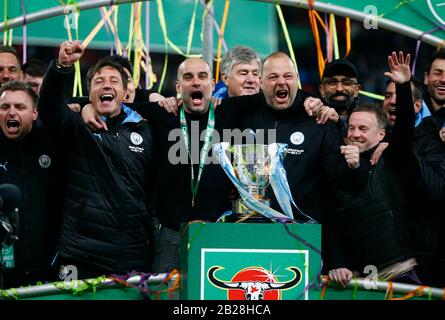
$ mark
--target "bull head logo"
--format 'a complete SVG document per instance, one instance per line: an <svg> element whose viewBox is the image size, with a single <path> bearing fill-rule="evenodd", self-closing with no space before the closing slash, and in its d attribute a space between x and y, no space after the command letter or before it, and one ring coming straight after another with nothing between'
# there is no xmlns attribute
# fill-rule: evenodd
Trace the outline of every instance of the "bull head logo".
<svg viewBox="0 0 445 320"><path fill-rule="evenodd" d="M208 278L211 283L217 287L222 289L233 290L244 290L244 298L247 300L263 300L266 291L271 290L282 290L289 289L296 286L300 281L302 277L302 273L298 268L294 267L286 268L291 271L295 274L293 279L287 282L273 282L251 281L240 281L232 282L222 281L216 278L214 274L218 270L223 268L215 265L209 269L208 274Z"/></svg>

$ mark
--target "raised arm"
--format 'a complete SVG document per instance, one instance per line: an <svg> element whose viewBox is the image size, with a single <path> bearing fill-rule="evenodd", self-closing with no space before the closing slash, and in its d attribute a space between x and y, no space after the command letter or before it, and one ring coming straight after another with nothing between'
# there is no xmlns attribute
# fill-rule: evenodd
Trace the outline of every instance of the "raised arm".
<svg viewBox="0 0 445 320"><path fill-rule="evenodd" d="M404 155L409 155L413 149L414 126L415 120L415 115L411 90L410 80L411 74L409 65L410 61L410 56L408 53L405 59L403 52L399 52L398 56L396 52L393 52L388 58L389 72L385 72L385 76L389 77L396 85L396 93L397 97L396 102L396 120L391 135L387 152L390 152L391 158L397 161Z"/></svg>
<svg viewBox="0 0 445 320"><path fill-rule="evenodd" d="M39 115L44 125L58 132L67 127L71 111L66 107L65 100L68 93L68 83L73 74L73 65L75 61L78 61L83 54L84 49L78 40L73 42L66 41L60 45L59 53L57 61L52 61L48 68L42 83L38 104Z"/></svg>

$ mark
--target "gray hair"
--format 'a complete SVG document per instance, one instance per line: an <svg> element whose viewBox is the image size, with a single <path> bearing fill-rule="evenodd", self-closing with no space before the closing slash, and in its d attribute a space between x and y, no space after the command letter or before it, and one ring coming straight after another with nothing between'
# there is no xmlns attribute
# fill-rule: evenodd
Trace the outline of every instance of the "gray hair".
<svg viewBox="0 0 445 320"><path fill-rule="evenodd" d="M252 49L246 46L236 46L231 49L226 53L224 55L221 60L221 69L220 71L221 75L224 74L227 76L231 73L233 66L242 63L249 63L254 59L258 64L261 70L261 60L257 53Z"/></svg>

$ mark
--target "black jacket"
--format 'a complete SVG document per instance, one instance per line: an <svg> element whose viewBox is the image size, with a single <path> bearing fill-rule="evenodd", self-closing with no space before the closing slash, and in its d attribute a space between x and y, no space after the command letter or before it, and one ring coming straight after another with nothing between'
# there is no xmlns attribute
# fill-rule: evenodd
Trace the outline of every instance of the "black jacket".
<svg viewBox="0 0 445 320"><path fill-rule="evenodd" d="M410 84L396 85L397 99L397 119L391 134L388 147L384 152L382 157L376 165L371 166L369 161L374 148L365 152L360 155L360 170L363 176L347 188L335 190L337 203L335 212L328 224L328 244L327 248L330 269L344 267L361 272L366 265L373 265L380 269L392 264L414 256L412 225L412 218L410 214L410 198L408 194L411 187L412 154L414 130L414 114L410 88Z"/></svg>
<svg viewBox="0 0 445 320"><path fill-rule="evenodd" d="M409 195L412 200L411 211L413 220L415 241L415 249L419 263L424 264L428 274L433 274L435 269L442 273L442 280L441 284L429 282L431 280L425 279L426 283L442 286L445 282L445 237L442 231L445 224L445 219L442 208L445 200L445 145L440 139L438 135L439 128L434 117L427 117L415 128L414 145L414 150L412 160L412 182ZM442 261L440 266L439 261Z"/></svg>
<svg viewBox="0 0 445 320"><path fill-rule="evenodd" d="M303 106L304 101L309 95L303 91L299 90L292 106L284 111L277 111L268 106L262 93L255 95L227 99L225 104L237 106L238 113L233 114L233 123L243 129L252 129L253 131L275 129L276 135L275 141L270 141L267 132L264 137L264 143L268 144L273 142L284 143L288 145L287 154L284 161L284 168L287 173L288 182L293 197L296 203L304 213L321 223L325 213L329 212L330 205L326 198L329 193L330 188L339 183L343 185L349 178L354 179L353 175L348 169L341 156L340 151L341 136L333 122L322 125L317 124L314 118L308 116ZM271 206L278 211L282 211L277 202L271 188L267 188L267 195L271 200ZM293 207L294 218L301 221L308 220ZM249 115L241 113L247 108L253 108L254 112Z"/></svg>
<svg viewBox="0 0 445 320"><path fill-rule="evenodd" d="M21 204L19 208L18 234L19 240L14 243L15 268L6 270L5 280L9 283L7 278L13 275L17 277L24 276L28 277L48 275L51 271L50 267L51 259L55 252L56 242L56 236L62 215L62 210L63 182L64 174L60 166L60 155L57 151L52 137L44 129L39 120L33 123L32 129L22 141L13 141L6 138L0 129L0 184L9 183L18 186L21 192ZM9 211L3 213L9 215Z"/></svg>
<svg viewBox="0 0 445 320"><path fill-rule="evenodd" d="M234 191L234 187L220 165L212 160L211 145L209 149L207 163L204 168L194 206L192 206L191 177L190 163L182 136L179 116L168 113L156 103L137 103L128 105L152 122L158 147L157 151L156 190L156 215L161 224L175 230L179 230L181 224L195 220L215 221L226 211L231 210L231 195ZM201 114L191 114L185 112L194 158L194 173L196 178L199 169L198 162L199 155L204 143L202 133L206 129L208 120L208 112ZM237 116L243 117L252 112L252 108L246 108L242 111L232 106L225 107L226 101L215 110L215 129L212 144L221 141L216 137L219 133L222 138L222 128L233 128ZM178 159L181 154L182 160Z"/></svg>
<svg viewBox="0 0 445 320"><path fill-rule="evenodd" d="M56 135L61 135L68 146L69 158L69 177L64 209L64 218L60 238L60 256L67 259L77 260L109 273L119 273L133 270L150 271L151 248L153 229L149 194L152 170L153 141L150 127L136 114L123 106L120 116L106 121L118 122L115 130L93 132L85 125L79 114L73 113L64 104L65 85L68 77L72 76L72 70L57 69L53 61L45 76L40 93L39 110L42 121Z"/></svg>

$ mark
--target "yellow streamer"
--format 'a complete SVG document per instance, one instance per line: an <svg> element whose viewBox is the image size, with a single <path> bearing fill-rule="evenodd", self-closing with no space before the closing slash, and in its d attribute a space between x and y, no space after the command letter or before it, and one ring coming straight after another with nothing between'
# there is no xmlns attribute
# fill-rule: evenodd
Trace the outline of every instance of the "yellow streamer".
<svg viewBox="0 0 445 320"><path fill-rule="evenodd" d="M219 75L220 63L222 47L222 42L225 30L229 8L230 6L230 0L226 0L224 10L222 22L221 27L221 31L219 35L218 41L217 60L215 76L215 82L217 83L219 80Z"/></svg>
<svg viewBox="0 0 445 320"><path fill-rule="evenodd" d="M83 96L83 92L81 74L80 63L81 62L77 61L75 63L75 88L76 86L79 94L79 96ZM80 15L80 11L77 7L77 11L75 15L74 16L75 22L76 40L79 40L78 32L79 28L79 25L78 20Z"/></svg>
<svg viewBox="0 0 445 320"><path fill-rule="evenodd" d="M335 15L331 13L330 16L332 32L333 40L334 55L334 59L339 59L339 51L338 42L337 31L336 26Z"/></svg>
<svg viewBox="0 0 445 320"><path fill-rule="evenodd" d="M280 5L276 4L275 6L277 10L280 21L285 37L289 52L292 60L295 66L295 68L298 75L298 68L293 49L289 34L287 28L281 9ZM298 77L298 87L299 89L303 88L301 86L300 77Z"/></svg>
<svg viewBox="0 0 445 320"><path fill-rule="evenodd" d="M372 93L366 91L360 90L359 92L360 94L374 99L383 101L384 100L384 96L382 95L380 95Z"/></svg>
<svg viewBox="0 0 445 320"><path fill-rule="evenodd" d="M104 21L102 18L93 29L90 33L84 40L82 43L82 45L86 48L94 38L103 26L104 25ZM104 14L109 18L113 12L115 7L113 6Z"/></svg>
<svg viewBox="0 0 445 320"><path fill-rule="evenodd" d="M75 74L74 72L74 80L73 91L72 96L74 97L79 95L82 96L83 94L81 78L80 64L79 60L74 63ZM76 12L74 15L74 21L73 21L76 32L76 40L78 40L78 20L80 13L80 11L77 4L75 4L70 7L71 8L72 6L76 6ZM67 31L68 39L70 41L74 40L71 31L71 26L69 22L69 18L67 14L65 14L65 23Z"/></svg>
<svg viewBox="0 0 445 320"><path fill-rule="evenodd" d="M131 57L131 51L133 38L134 20L135 3L134 3L132 4L131 5L130 19L129 28L129 33L127 47L126 46L127 52L127 56L129 60Z"/></svg>
<svg viewBox="0 0 445 320"><path fill-rule="evenodd" d="M161 29L164 37L165 49L165 53L164 64L160 82L158 89L159 94L162 90L163 85L165 78L167 68L168 60L168 40L167 31L164 13L162 2L161 0L157 0L158 10L158 14L160 22Z"/></svg>
<svg viewBox="0 0 445 320"><path fill-rule="evenodd" d="M133 77L136 87L139 86L140 76L140 67L142 58L145 57L144 52L144 46L142 32L141 21L142 9L142 5L140 2L136 8L137 9L136 13L136 17L134 21L134 42L135 50L133 67Z"/></svg>
<svg viewBox="0 0 445 320"><path fill-rule="evenodd" d="M187 43L187 47L186 54L189 55L190 53L193 37L194 32L194 28L196 16L197 9L198 3L199 0L195 0L194 8L190 25L189 30Z"/></svg>
<svg viewBox="0 0 445 320"><path fill-rule="evenodd" d="M119 6L117 5L116 9L113 16L113 23L115 32L114 33L115 38L117 42L118 46L117 50L119 55L123 55L123 46L120 41L119 39L118 32L118 20Z"/></svg>
<svg viewBox="0 0 445 320"><path fill-rule="evenodd" d="M8 42L8 46L12 46L13 30L14 29L10 29L8 34L9 34Z"/></svg>
<svg viewBox="0 0 445 320"><path fill-rule="evenodd" d="M202 57L202 54L189 54L185 53L176 45L169 39L167 39L167 44L175 51L179 54L187 58L192 57Z"/></svg>
<svg viewBox="0 0 445 320"><path fill-rule="evenodd" d="M7 17L7 13L8 9L7 0L4 0L4 24L5 26L3 34L3 45L7 45L8 39L8 32L7 23L8 21Z"/></svg>

